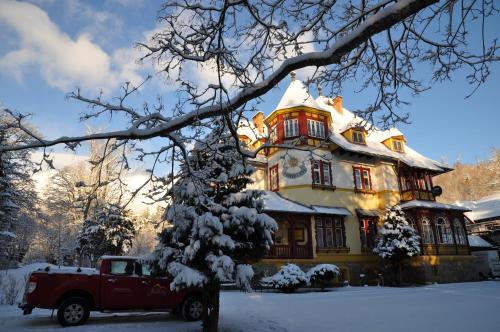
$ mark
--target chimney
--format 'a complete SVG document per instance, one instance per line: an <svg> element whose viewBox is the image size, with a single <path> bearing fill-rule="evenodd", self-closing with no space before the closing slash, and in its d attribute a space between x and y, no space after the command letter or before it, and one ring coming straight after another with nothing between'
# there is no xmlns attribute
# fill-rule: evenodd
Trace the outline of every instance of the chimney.
<svg viewBox="0 0 500 332"><path fill-rule="evenodd" d="M319 84L317 87L319 96L323 96L323 91L321 86Z"/></svg>
<svg viewBox="0 0 500 332"><path fill-rule="evenodd" d="M333 98L333 106L335 109L339 114L343 114L343 100L342 96L335 96L337 97Z"/></svg>
<svg viewBox="0 0 500 332"><path fill-rule="evenodd" d="M254 125L258 131L259 134L264 134L264 113L260 111L254 115L252 119Z"/></svg>
<svg viewBox="0 0 500 332"><path fill-rule="evenodd" d="M290 71L291 80L292 82L296 80L296 73L297 72L293 71L291 73Z"/></svg>

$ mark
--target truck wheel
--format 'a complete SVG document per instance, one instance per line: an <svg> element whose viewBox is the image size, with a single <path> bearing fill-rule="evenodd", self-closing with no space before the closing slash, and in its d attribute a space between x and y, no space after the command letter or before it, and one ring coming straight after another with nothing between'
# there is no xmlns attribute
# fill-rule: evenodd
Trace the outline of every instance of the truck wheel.
<svg viewBox="0 0 500 332"><path fill-rule="evenodd" d="M58 309L57 316L59 323L63 326L75 326L84 324L87 320L89 316L89 305L87 300L83 298L74 297L64 300Z"/></svg>
<svg viewBox="0 0 500 332"><path fill-rule="evenodd" d="M196 321L201 319L203 314L203 303L201 297L197 296L190 296L184 303L182 307L182 314L184 319L188 321Z"/></svg>

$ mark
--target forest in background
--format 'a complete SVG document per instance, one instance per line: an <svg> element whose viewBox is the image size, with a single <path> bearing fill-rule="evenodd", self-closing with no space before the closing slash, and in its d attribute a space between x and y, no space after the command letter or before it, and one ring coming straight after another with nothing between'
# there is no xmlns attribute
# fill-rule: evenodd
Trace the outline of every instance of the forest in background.
<svg viewBox="0 0 500 332"><path fill-rule="evenodd" d="M453 203L459 201L469 201L478 200L484 197L500 192L500 148L493 148L487 159L471 164L462 163L458 160L452 166L454 170L433 178L434 185L440 185L443 189L443 193L437 200L444 203Z"/></svg>

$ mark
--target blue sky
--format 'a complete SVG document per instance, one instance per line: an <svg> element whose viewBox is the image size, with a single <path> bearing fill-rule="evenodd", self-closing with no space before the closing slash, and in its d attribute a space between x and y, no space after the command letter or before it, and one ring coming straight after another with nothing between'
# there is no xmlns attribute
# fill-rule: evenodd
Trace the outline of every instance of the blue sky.
<svg viewBox="0 0 500 332"><path fill-rule="evenodd" d="M128 80L137 81L150 67L136 65L135 60L140 53L133 47L134 42L143 40L144 36L157 27L156 15L162 1L152 0L57 1L53 0L36 0L24 2L0 0L0 100L0 104L13 109L34 114L31 120L47 138L54 138L61 135L77 135L85 132L86 127L78 121L79 113L85 110L85 105L66 99L65 95L79 85L90 96L95 95L101 86L109 96L115 94L121 82ZM500 108L498 103L500 68L498 64L491 67L491 75L485 85L469 98L464 98L472 89L465 81L465 73L456 72L452 82L434 84L431 90L408 100L411 104L400 111L410 113L410 125L399 125L400 130L405 134L409 145L424 155L437 160L446 157L452 164L458 157L463 162L473 162L486 158L492 148L500 148ZM371 101L369 93L354 93L356 82L352 82L342 93L345 107L352 110L361 108ZM160 94L168 101L173 91L160 80L156 80L141 91L140 99L151 100ZM289 81L285 79L277 88L265 96L261 108L266 114L276 106ZM120 123L91 123L104 130L119 127ZM426 71L424 65L417 70Z"/></svg>

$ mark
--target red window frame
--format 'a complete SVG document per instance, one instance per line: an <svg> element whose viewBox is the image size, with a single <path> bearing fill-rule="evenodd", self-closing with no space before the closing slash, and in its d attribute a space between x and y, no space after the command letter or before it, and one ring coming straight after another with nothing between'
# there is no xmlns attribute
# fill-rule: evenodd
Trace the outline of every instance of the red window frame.
<svg viewBox="0 0 500 332"><path fill-rule="evenodd" d="M316 160L312 159L311 162L311 170L312 184L314 185L318 185L333 186L332 171L332 167L331 162L329 162L321 160ZM320 181L321 182L317 183L314 181L314 172L316 168L316 166L318 166L320 171ZM328 165L330 183L325 183L324 169L324 165L328 164L326 165Z"/></svg>
<svg viewBox="0 0 500 332"><path fill-rule="evenodd" d="M346 248L346 238L344 218L339 216L325 216L321 217L315 217L316 237L316 241L317 249L339 249ZM337 238L336 234L338 229L336 221L340 221L340 229L342 237L342 243L339 245L337 242ZM328 246L328 232L329 228L331 231L331 240L332 246ZM330 219L331 223L331 227L327 227L327 219ZM322 236L322 246L320 246L320 241L318 241L318 236Z"/></svg>
<svg viewBox="0 0 500 332"><path fill-rule="evenodd" d="M370 168L368 168L360 166L353 166L353 174L354 188L357 190L363 190L368 191L373 189L372 184ZM361 187L359 188L358 188L356 180L356 170L359 170L360 174L361 183ZM364 171L367 171L368 174L368 178L369 188L366 188L365 184Z"/></svg>
<svg viewBox="0 0 500 332"><path fill-rule="evenodd" d="M277 164L269 168L269 189L272 191L278 191L279 189L279 164ZM272 177L272 173L275 169L276 175L276 186L274 189L273 184Z"/></svg>

